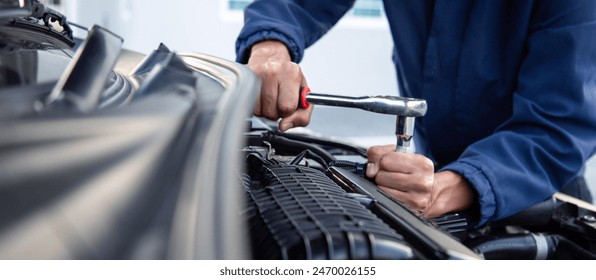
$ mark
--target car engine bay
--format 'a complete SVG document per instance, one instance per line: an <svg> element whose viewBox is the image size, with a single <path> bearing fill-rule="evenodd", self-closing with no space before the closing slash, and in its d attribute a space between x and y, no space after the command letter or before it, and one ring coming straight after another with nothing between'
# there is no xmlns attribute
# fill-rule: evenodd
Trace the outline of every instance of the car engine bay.
<svg viewBox="0 0 596 280"><path fill-rule="evenodd" d="M559 194L552 199L505 221L491 223L483 228L474 228L473 216L469 213L453 213L432 219L423 218L403 204L377 188L372 181L364 176L366 150L341 143L298 134L281 133L266 125L266 121L252 119L252 132L247 133L250 145L244 148L248 171L241 176L244 187L249 195L247 213L253 239L253 248L268 248L265 255L261 252L253 252L255 258L276 259L468 259L538 259L569 258L573 255L589 259L594 245L592 236L593 226L590 218L593 214L592 206ZM271 244L278 244L277 251L270 252ZM337 160L343 156L351 160ZM572 243L579 246L567 246Z"/></svg>
<svg viewBox="0 0 596 280"><path fill-rule="evenodd" d="M0 39L0 259L401 259L596 259L596 206L558 193L550 199L515 216L477 228L473 211L448 214L434 219L426 219L376 187L375 183L365 176L366 148L306 133L281 133L276 122L251 116L250 104L254 104L260 86L258 78L244 65L203 54L174 52L162 43L148 56L121 48L122 38L99 26L91 27L85 40L74 38L64 15L38 5L38 1L26 1L37 5L3 10ZM48 23L58 21L59 31Z"/></svg>

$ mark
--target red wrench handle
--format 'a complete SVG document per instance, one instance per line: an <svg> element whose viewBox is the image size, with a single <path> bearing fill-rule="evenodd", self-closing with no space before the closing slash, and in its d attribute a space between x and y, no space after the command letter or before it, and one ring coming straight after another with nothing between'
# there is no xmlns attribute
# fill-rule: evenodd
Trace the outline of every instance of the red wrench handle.
<svg viewBox="0 0 596 280"><path fill-rule="evenodd" d="M298 108L303 109L307 109L311 106L310 105L307 101L306 97L310 92L311 91L309 87L301 87L300 91L299 96Z"/></svg>

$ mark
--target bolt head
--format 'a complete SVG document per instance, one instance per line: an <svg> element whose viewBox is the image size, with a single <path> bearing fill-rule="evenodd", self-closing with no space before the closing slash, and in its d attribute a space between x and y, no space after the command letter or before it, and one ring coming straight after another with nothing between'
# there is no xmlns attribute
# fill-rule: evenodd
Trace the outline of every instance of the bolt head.
<svg viewBox="0 0 596 280"><path fill-rule="evenodd" d="M591 215L585 215L581 217L582 220L586 222L593 223L595 223L596 221L596 217Z"/></svg>

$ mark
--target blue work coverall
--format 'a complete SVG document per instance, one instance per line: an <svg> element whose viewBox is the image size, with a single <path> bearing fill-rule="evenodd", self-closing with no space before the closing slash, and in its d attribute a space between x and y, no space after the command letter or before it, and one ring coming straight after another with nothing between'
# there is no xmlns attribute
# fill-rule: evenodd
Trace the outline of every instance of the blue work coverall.
<svg viewBox="0 0 596 280"><path fill-rule="evenodd" d="M401 95L426 99L428 104L428 114L417 120L418 151L433 160L441 170L452 170L464 176L476 190L480 218L477 224L510 216L546 199L583 173L584 162L596 151L596 0L536 0L386 0L384 5L395 45L393 56ZM273 39L286 43L294 62L300 62L305 49L325 34L355 2L344 0L257 0L245 10L245 25L237 40L237 61L246 63L252 45L262 40Z"/></svg>

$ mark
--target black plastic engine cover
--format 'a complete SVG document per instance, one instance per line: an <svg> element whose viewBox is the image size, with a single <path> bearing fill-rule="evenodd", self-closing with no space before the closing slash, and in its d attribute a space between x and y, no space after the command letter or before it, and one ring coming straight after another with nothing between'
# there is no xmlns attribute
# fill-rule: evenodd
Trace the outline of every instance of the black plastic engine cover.
<svg viewBox="0 0 596 280"><path fill-rule="evenodd" d="M320 171L312 168L279 163L271 166L265 166L258 172L246 177L244 181L249 198L247 215L249 220L254 259L413 259L413 252L400 235L388 226Z"/></svg>

